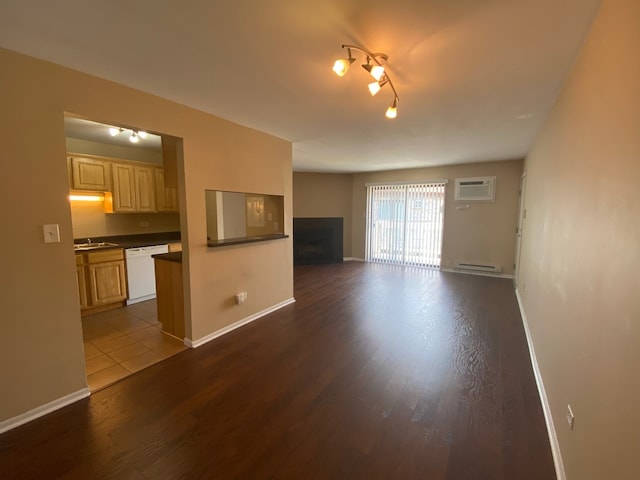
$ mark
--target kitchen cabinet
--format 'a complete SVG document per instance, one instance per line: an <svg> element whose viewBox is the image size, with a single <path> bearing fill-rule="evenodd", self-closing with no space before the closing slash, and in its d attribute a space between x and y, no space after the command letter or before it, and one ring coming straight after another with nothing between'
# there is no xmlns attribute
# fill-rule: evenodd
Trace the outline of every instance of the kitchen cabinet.
<svg viewBox="0 0 640 480"><path fill-rule="evenodd" d="M84 314L122 305L127 296L124 254L122 249L110 249L86 253L76 254L76 268L78 281L81 312Z"/></svg>
<svg viewBox="0 0 640 480"><path fill-rule="evenodd" d="M87 285L86 280L85 267L83 263L83 255L76 255L76 273L78 288L79 301L81 309L85 309L89 306L88 302L87 293Z"/></svg>
<svg viewBox="0 0 640 480"><path fill-rule="evenodd" d="M155 212L155 186L154 171L153 167L145 167L132 164L118 163L113 163L112 168L113 192L113 212Z"/></svg>
<svg viewBox="0 0 640 480"><path fill-rule="evenodd" d="M161 168L156 168L155 171L156 205L156 210L159 212L178 212L177 193L177 189L174 187L167 187L165 184L164 170Z"/></svg>
<svg viewBox="0 0 640 480"><path fill-rule="evenodd" d="M154 257L155 268L156 296L158 321L161 323L163 331L179 339L183 339L185 335L184 302L183 287L182 261L180 254L168 254Z"/></svg>
<svg viewBox="0 0 640 480"><path fill-rule="evenodd" d="M162 152L164 172L164 180L165 186L169 187L178 188L178 183L177 166L178 150L181 146L181 142L178 138L167 135L162 135Z"/></svg>
<svg viewBox="0 0 640 480"><path fill-rule="evenodd" d="M110 190L110 163L104 160L80 157L73 156L68 158L70 158L71 170L71 185L73 190L84 190L105 192Z"/></svg>

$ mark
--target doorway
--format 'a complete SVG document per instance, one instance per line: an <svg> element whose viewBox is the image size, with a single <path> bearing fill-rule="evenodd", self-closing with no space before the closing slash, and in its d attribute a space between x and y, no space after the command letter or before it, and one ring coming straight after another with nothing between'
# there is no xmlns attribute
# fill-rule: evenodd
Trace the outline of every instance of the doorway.
<svg viewBox="0 0 640 480"><path fill-rule="evenodd" d="M139 129L99 123L65 114L65 125L70 196L69 201L73 230L74 244L84 346L87 383L92 393L187 348L182 340L166 334L159 323L153 276L147 279L151 290L132 289L131 272L127 252L160 245L174 252L181 250L181 229L177 185L177 160L180 142L172 137L145 132Z"/></svg>
<svg viewBox="0 0 640 480"><path fill-rule="evenodd" d="M524 223L526 216L525 201L526 179L526 171L521 177L520 182L519 199L518 222L516 232L516 238L514 266L514 286L517 290L520 268L521 245Z"/></svg>
<svg viewBox="0 0 640 480"><path fill-rule="evenodd" d="M365 260L372 262L389 263L403 265L439 268L441 263L442 238L444 218L445 183L367 185L367 227Z"/></svg>

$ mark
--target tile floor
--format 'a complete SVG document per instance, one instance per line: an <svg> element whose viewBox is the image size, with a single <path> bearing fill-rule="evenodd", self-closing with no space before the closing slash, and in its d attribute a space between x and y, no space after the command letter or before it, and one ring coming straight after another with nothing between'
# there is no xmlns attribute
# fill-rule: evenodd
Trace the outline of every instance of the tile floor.
<svg viewBox="0 0 640 480"><path fill-rule="evenodd" d="M138 371L182 351L187 348L181 341L162 332L161 325L157 320L156 299L117 309L86 316L82 318L85 360L89 389L94 392Z"/></svg>

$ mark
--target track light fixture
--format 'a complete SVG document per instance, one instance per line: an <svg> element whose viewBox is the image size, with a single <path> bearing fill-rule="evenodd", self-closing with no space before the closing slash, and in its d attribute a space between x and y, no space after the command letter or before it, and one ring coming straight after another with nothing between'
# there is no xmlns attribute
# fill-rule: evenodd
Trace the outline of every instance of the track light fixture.
<svg viewBox="0 0 640 480"><path fill-rule="evenodd" d="M145 131L141 131L130 129L129 128L130 132L129 139L131 143L138 143L140 139L146 138L147 134ZM116 136L126 131L127 129L120 127L111 127L108 129L110 137Z"/></svg>
<svg viewBox="0 0 640 480"><path fill-rule="evenodd" d="M376 81L368 84L369 91L372 96L376 95L387 83L393 92L394 97L392 103L386 113L386 118L396 118L397 114L397 104L399 100L397 93L389 76L385 69L385 64L388 60L388 56L383 53L373 53L361 47L353 45L344 45L343 43L342 48L347 48L348 58L336 60L333 67L333 71L340 77L344 76L355 59L352 55L352 49L363 53L366 57L366 63L362 64L363 69L369 73Z"/></svg>

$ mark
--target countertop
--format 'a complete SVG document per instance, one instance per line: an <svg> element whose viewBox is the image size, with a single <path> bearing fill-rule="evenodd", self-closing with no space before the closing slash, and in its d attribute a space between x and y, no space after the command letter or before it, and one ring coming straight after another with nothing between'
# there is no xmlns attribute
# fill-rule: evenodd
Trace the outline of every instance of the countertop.
<svg viewBox="0 0 640 480"><path fill-rule="evenodd" d="M152 258L159 260L169 261L178 263L182 263L182 252L170 252L168 253L158 254L152 255Z"/></svg>
<svg viewBox="0 0 640 480"><path fill-rule="evenodd" d="M181 241L180 232L162 232L160 233L139 234L99 237L91 237L91 243L105 242L114 243L118 246L101 248L98 250L105 250L113 248L134 248L173 243L177 243ZM76 238L73 243L87 243L88 238ZM88 250L81 250L76 253L84 253Z"/></svg>

